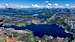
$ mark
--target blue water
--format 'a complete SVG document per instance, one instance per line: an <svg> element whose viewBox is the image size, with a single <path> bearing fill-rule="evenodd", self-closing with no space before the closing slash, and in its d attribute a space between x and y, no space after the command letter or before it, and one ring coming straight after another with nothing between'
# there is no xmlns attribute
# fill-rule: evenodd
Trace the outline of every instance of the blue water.
<svg viewBox="0 0 75 42"><path fill-rule="evenodd" d="M52 36L56 38L56 37L60 37L65 38L67 37L71 39L68 41L72 41L74 39L72 34L71 33L67 33L63 30L65 29L60 26L55 24L30 24L32 25L22 26L17 26L13 25L7 26L2 26L5 28L14 28L16 30L23 30L27 29L32 31L35 37L36 36L37 36L41 38L42 37L45 35Z"/></svg>
<svg viewBox="0 0 75 42"><path fill-rule="evenodd" d="M64 32L64 28L60 27L58 26L60 25L52 24L30 24L32 25L22 26L21 27L13 25L9 26L3 26L6 28L13 28L17 30L23 30L27 29L32 31L35 36L37 36L41 37L45 35L45 34L49 36L52 35L50 36L58 37L56 36L63 37L68 37L73 36L69 33ZM68 36L68 34L69 34L69 35Z"/></svg>

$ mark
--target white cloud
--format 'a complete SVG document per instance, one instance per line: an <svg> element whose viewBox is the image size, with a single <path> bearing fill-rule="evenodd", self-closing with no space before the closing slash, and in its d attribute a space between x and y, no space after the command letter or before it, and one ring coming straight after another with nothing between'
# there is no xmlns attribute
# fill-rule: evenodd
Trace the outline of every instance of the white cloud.
<svg viewBox="0 0 75 42"><path fill-rule="evenodd" d="M37 4L32 4L32 7L41 7Z"/></svg>
<svg viewBox="0 0 75 42"><path fill-rule="evenodd" d="M32 4L30 5L18 4L6 3L1 3L0 6L0 8L75 8L75 5L66 4L62 5L64 4L53 3L55 4L50 3L44 4L46 5L38 4Z"/></svg>
<svg viewBox="0 0 75 42"><path fill-rule="evenodd" d="M2 3L1 5L0 3L0 8L29 8L31 7L26 5L20 4L15 4L9 3L11 4L6 3Z"/></svg>
<svg viewBox="0 0 75 42"><path fill-rule="evenodd" d="M57 8L65 8L65 7L61 5Z"/></svg>
<svg viewBox="0 0 75 42"><path fill-rule="evenodd" d="M50 6L53 4L49 3L47 4Z"/></svg>
<svg viewBox="0 0 75 42"><path fill-rule="evenodd" d="M70 4L65 4L65 6L70 6Z"/></svg>
<svg viewBox="0 0 75 42"><path fill-rule="evenodd" d="M72 6L71 7L71 8L75 8L75 5L74 5Z"/></svg>
<svg viewBox="0 0 75 42"><path fill-rule="evenodd" d="M9 4L7 3L5 3L5 6L9 6Z"/></svg>
<svg viewBox="0 0 75 42"><path fill-rule="evenodd" d="M44 1L47 3L49 3L49 1Z"/></svg>
<svg viewBox="0 0 75 42"><path fill-rule="evenodd" d="M56 3L53 5L58 6L58 4Z"/></svg>

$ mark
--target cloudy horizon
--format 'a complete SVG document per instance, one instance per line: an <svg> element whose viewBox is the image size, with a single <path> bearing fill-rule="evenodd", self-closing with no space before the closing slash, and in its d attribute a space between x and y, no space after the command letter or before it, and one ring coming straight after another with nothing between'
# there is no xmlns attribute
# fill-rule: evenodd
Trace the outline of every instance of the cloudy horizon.
<svg viewBox="0 0 75 42"><path fill-rule="evenodd" d="M9 0L0 0L0 8L75 8L75 2L74 4L75 1L73 0L61 0L63 1L59 0L11 0L13 1Z"/></svg>

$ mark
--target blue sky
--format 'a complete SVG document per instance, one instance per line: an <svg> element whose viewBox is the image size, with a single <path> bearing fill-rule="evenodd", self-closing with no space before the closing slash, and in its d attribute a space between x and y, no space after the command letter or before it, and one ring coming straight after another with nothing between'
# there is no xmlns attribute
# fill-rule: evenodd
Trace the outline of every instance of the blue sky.
<svg viewBox="0 0 75 42"><path fill-rule="evenodd" d="M75 0L0 0L1 3L16 3L25 4L38 3L42 3L46 1L49 1L51 3L63 3L61 4L66 3L75 3Z"/></svg>
<svg viewBox="0 0 75 42"><path fill-rule="evenodd" d="M49 2L51 5L56 3L57 4L62 5L67 4L74 5L75 4L75 0L0 0L0 4L6 4L6 2L9 6L9 4L13 4L14 6L14 4L19 5L32 6L33 3L33 6L37 6L40 5L41 6L48 5Z"/></svg>

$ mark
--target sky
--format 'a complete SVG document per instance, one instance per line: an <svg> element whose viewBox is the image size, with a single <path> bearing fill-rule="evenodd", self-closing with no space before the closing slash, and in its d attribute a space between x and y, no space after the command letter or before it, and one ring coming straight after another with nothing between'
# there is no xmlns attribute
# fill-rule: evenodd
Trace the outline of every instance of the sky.
<svg viewBox="0 0 75 42"><path fill-rule="evenodd" d="M14 8L17 7L17 8L28 8L28 7L37 7L37 8L43 8L43 7L47 7L48 8L54 7L57 8L57 7L67 7L67 8L70 8L70 7L75 7L75 0L0 0L0 7L5 7L6 6L6 7L14 7ZM15 7L14 6L15 6Z"/></svg>

